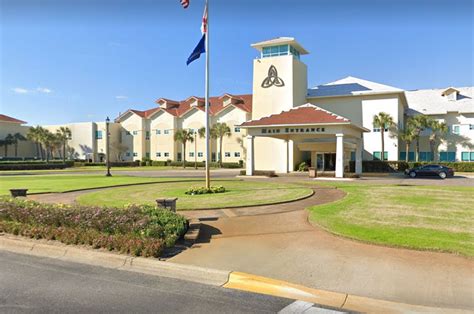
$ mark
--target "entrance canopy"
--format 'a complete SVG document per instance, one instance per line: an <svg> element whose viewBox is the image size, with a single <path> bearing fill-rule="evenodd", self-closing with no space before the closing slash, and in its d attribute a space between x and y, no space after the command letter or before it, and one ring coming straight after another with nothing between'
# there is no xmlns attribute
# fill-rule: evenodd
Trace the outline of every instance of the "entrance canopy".
<svg viewBox="0 0 474 314"><path fill-rule="evenodd" d="M351 120L321 108L312 104L305 104L280 113L245 122L240 127L248 130L247 161L247 175L253 174L254 160L254 154L253 143L254 137L268 137L281 139L287 141L299 142L298 147L302 150L306 150L310 151L314 150L316 141L319 147L326 146L332 141L336 155L336 177L343 177L345 160L344 159L344 150L350 147L355 151L356 173L361 173L362 169L362 133L371 131L370 130L352 123ZM344 144L344 138L348 139ZM287 169L291 169L290 164Z"/></svg>

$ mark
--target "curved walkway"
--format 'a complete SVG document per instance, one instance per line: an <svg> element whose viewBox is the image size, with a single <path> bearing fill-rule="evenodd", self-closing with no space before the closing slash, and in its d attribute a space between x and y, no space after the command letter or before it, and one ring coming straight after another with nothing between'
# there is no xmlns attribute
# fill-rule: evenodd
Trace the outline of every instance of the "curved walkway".
<svg viewBox="0 0 474 314"><path fill-rule="evenodd" d="M202 226L200 238L195 245L170 259L174 262L220 269L231 269L283 280L315 288L405 303L450 308L474 309L474 264L473 260L449 254L386 247L367 244L335 236L308 222L308 212L302 208L341 197L343 192L335 189L317 189L313 197L297 202L284 204L278 214L276 210L271 213L256 215L255 208L233 210L229 212L213 211L201 211L197 214L189 212L188 216L194 215L201 218Z"/></svg>

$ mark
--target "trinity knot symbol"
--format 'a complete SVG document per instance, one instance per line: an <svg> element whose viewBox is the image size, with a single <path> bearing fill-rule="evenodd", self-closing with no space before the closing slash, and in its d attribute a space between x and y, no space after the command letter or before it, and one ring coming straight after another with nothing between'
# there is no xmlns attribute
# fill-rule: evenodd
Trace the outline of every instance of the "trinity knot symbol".
<svg viewBox="0 0 474 314"><path fill-rule="evenodd" d="M285 86L285 85L284 81L280 78L278 77L278 73L276 68L274 67L276 66L271 65L268 71L268 75L264 80L261 85L262 88L268 88L272 86L281 87Z"/></svg>

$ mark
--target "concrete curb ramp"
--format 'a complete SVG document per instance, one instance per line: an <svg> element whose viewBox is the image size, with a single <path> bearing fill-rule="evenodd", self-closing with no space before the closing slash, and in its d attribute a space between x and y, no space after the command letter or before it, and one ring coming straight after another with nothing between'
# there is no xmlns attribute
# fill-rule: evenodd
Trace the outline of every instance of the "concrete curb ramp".
<svg viewBox="0 0 474 314"><path fill-rule="evenodd" d="M386 301L315 289L287 282L240 272L225 271L160 261L155 259L129 256L111 253L79 247L69 246L51 241L41 241L6 235L0 235L0 250L43 257L54 258L66 261L122 270L131 271L153 275L178 279L216 286L304 301L347 311L370 313L473 313L467 310L439 308L427 307Z"/></svg>

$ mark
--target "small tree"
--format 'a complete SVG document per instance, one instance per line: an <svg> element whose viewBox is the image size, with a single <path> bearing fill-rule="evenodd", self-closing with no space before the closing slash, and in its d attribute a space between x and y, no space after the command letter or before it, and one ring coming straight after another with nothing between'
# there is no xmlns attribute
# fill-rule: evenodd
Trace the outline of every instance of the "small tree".
<svg viewBox="0 0 474 314"><path fill-rule="evenodd" d="M13 144L14 142L14 136L12 134L8 134L4 139L3 141L4 149L4 156L7 157L8 157L8 146Z"/></svg>
<svg viewBox="0 0 474 314"><path fill-rule="evenodd" d="M41 136L41 142L44 146L46 153L46 161L48 164L51 155L52 158L53 150L57 142L57 140L56 135L49 131L50 130L43 129Z"/></svg>
<svg viewBox="0 0 474 314"><path fill-rule="evenodd" d="M210 137L214 139L218 139L219 141L219 146L218 161L219 167L222 167L223 157L222 159L223 142L223 138L226 137L230 137L231 135L231 130L229 126L225 123L221 123L217 122L219 123L214 124L211 129L210 132ZM205 129L204 127L200 129L199 128L199 133L200 137L205 137Z"/></svg>
<svg viewBox="0 0 474 314"><path fill-rule="evenodd" d="M36 147L36 157L41 157L39 158L43 159L42 149L40 149L40 139L41 127L39 126L35 127L30 127L27 133L27 139L34 143Z"/></svg>
<svg viewBox="0 0 474 314"><path fill-rule="evenodd" d="M381 138L381 144L382 148L381 155L381 161L385 160L385 153L384 155L385 149L385 129L389 129L394 127L395 125L393 118L390 114L384 112L380 112L378 115L374 115L373 120L373 126L376 128L380 128Z"/></svg>
<svg viewBox="0 0 474 314"><path fill-rule="evenodd" d="M128 148L128 146L121 143L117 141L118 142L115 142L111 143L111 148L114 152L116 156L117 161L121 161L122 159L122 155L127 152Z"/></svg>
<svg viewBox="0 0 474 314"><path fill-rule="evenodd" d="M71 130L67 127L60 127L56 132L56 137L58 141L62 146L62 154L63 162L65 162L66 156L66 150L67 142L70 138L71 139L72 134Z"/></svg>
<svg viewBox="0 0 474 314"><path fill-rule="evenodd" d="M431 154L431 160L434 161L435 159L435 147L439 138L446 134L448 132L448 128L446 124L447 123L442 122L429 118L427 121L427 125L428 125L431 131L431 133L429 137L430 150Z"/></svg>
<svg viewBox="0 0 474 314"><path fill-rule="evenodd" d="M405 142L405 150L406 154L405 161L408 162L409 160L409 152L410 146L413 141L415 138L414 130L408 126L406 126L403 130L399 130L398 135L399 139Z"/></svg>
<svg viewBox="0 0 474 314"><path fill-rule="evenodd" d="M185 129L180 129L175 132L174 137L174 141L182 143L183 151L182 161L183 163L183 168L187 167L186 166L186 145L188 141L192 143L194 141L194 137L193 132L191 132Z"/></svg>
<svg viewBox="0 0 474 314"><path fill-rule="evenodd" d="M15 133L13 136L13 142L15 154L15 157L18 157L18 145L20 141L25 141L27 140L25 136L24 136L20 133Z"/></svg>
<svg viewBox="0 0 474 314"><path fill-rule="evenodd" d="M424 128L428 127L428 120L426 116L422 115L416 115L418 116L413 116L407 119L407 126L412 129L414 134L415 148L415 161L418 162L419 160L420 145L419 143L420 135Z"/></svg>

